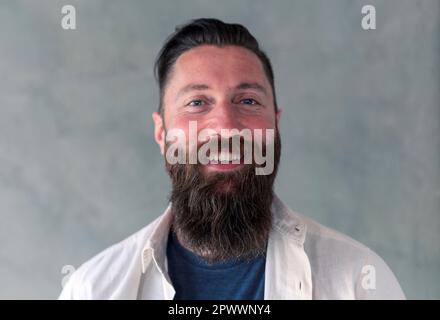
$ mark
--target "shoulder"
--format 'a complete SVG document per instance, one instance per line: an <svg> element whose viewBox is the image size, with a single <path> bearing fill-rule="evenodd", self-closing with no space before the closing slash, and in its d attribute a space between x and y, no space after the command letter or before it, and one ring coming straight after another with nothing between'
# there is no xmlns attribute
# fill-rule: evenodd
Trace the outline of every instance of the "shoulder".
<svg viewBox="0 0 440 320"><path fill-rule="evenodd" d="M404 299L405 297L397 280L391 270L381 257L365 245L342 233L325 226L289 208L277 197L274 203L274 212L283 229L283 233L291 236L287 239L299 240L309 260L312 277L313 299ZM295 236L295 231L299 232Z"/></svg>
<svg viewBox="0 0 440 320"><path fill-rule="evenodd" d="M344 298L361 299L404 299L405 297L401 288L396 278L391 270L382 258L375 252L365 245L354 239L342 233L325 226L307 217L295 212L304 222L307 227L307 236L304 244L304 248L309 258L315 283L320 289L317 291L325 298L336 293L337 298L340 293Z"/></svg>
<svg viewBox="0 0 440 320"><path fill-rule="evenodd" d="M141 258L142 250L152 233L160 217L145 227L120 242L109 247L96 255L81 265L70 277L60 294L59 299L115 299L120 298L117 293L122 291L131 295L136 295L137 286L141 273Z"/></svg>

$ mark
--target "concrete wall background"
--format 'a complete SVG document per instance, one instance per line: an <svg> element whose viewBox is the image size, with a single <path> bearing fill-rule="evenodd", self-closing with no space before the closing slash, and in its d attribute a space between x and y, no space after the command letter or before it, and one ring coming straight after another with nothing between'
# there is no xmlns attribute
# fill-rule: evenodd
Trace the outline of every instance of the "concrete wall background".
<svg viewBox="0 0 440 320"><path fill-rule="evenodd" d="M151 113L157 106L158 94L152 71L154 58L166 36L179 24L195 17L214 17L246 25L258 38L274 64L279 105L285 110L281 124L283 154L276 189L281 198L294 209L355 238L378 252L394 271L409 298L440 298L440 80L440 2L435 0L336 1L132 1L76 0L2 1L0 8L0 298L56 298L61 290L62 265L77 266L106 247L128 236L162 213L166 205L169 185L158 149L153 141ZM77 31L65 31L60 26L62 4L73 4L77 11ZM361 6L372 3L377 9L377 31L361 30Z"/></svg>

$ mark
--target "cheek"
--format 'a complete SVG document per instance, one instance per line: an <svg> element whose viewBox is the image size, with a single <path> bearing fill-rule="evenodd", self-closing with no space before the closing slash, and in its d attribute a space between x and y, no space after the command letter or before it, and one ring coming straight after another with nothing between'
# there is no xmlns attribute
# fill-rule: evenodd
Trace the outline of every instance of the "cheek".
<svg viewBox="0 0 440 320"><path fill-rule="evenodd" d="M178 128L184 130L185 132L189 130L188 129L190 121L195 121L200 122L197 116L195 116L191 114L186 113L182 113L180 114L174 114L167 117L166 118L166 125L167 129L170 128Z"/></svg>
<svg viewBox="0 0 440 320"><path fill-rule="evenodd" d="M175 118L167 124L167 135L166 137L168 146L172 145L171 144L180 149L185 153L194 148L193 144L190 144L190 140L193 140L194 134L190 129L189 122L183 119Z"/></svg>
<svg viewBox="0 0 440 320"><path fill-rule="evenodd" d="M276 124L275 120L275 116L267 116L263 117L251 117L244 119L243 124L246 128L253 129L268 129L275 128L275 124Z"/></svg>

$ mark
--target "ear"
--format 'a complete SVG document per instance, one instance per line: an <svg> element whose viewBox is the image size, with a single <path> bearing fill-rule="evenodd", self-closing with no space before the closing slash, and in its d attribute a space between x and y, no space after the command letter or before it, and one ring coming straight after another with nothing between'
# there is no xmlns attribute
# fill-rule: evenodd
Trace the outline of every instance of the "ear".
<svg viewBox="0 0 440 320"><path fill-rule="evenodd" d="M158 112L154 112L153 111L152 116L154 123L154 137L156 142L160 148L160 151L162 155L164 155L165 137L165 133L163 121L162 117Z"/></svg>
<svg viewBox="0 0 440 320"><path fill-rule="evenodd" d="M283 110L282 109L278 109L276 112L276 120L278 127L280 122L280 121Z"/></svg>

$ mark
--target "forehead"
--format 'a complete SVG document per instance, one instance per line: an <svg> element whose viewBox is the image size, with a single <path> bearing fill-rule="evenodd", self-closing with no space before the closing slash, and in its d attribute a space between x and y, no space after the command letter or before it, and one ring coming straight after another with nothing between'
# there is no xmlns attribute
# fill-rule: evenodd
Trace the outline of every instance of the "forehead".
<svg viewBox="0 0 440 320"><path fill-rule="evenodd" d="M177 59L170 76L168 87L169 94L176 93L176 90L190 83L205 83L211 87L218 88L235 87L238 83L249 82L259 82L270 90L270 85L264 72L263 66L257 55L245 48L237 46L223 46L203 45L189 50L184 53Z"/></svg>

